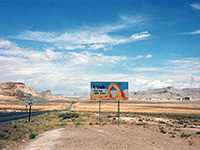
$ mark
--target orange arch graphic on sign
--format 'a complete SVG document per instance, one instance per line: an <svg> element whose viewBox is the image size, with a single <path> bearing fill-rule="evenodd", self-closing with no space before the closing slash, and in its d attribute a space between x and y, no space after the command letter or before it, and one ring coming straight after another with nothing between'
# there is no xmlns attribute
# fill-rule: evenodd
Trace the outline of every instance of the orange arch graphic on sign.
<svg viewBox="0 0 200 150"><path fill-rule="evenodd" d="M100 99L114 99L112 100L117 99L128 99L128 97L126 97L123 91L117 83L111 83L108 88L108 92L106 96L102 97L104 96L101 96ZM117 91L117 93L116 97L113 97L111 93L111 92L114 87Z"/></svg>
<svg viewBox="0 0 200 150"><path fill-rule="evenodd" d="M114 83L111 83L108 88L108 90L107 97L112 98L114 98L118 97L119 98L123 98L128 99L125 95L123 91L118 84ZM117 91L117 96L116 97L112 97L112 96L111 92L114 87Z"/></svg>

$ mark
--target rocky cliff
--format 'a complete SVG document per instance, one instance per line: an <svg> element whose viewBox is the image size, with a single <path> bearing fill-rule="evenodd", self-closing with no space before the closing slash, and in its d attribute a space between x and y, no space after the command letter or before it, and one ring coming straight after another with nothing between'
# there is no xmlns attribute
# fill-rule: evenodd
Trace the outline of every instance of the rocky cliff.
<svg viewBox="0 0 200 150"><path fill-rule="evenodd" d="M188 88L180 90L177 89L173 87L165 87L167 88L154 89L142 91L134 92L130 92L129 95L130 98L142 100L154 100L159 101L159 100L163 101L172 100L200 100L200 88Z"/></svg>
<svg viewBox="0 0 200 150"><path fill-rule="evenodd" d="M33 99L40 101L51 100L53 99L51 94L51 90L43 91L40 93L36 92L33 88L27 87L26 86L24 83L14 82L7 82L5 83L0 83L0 95L7 96L16 97L18 99L23 99L21 100L29 99Z"/></svg>

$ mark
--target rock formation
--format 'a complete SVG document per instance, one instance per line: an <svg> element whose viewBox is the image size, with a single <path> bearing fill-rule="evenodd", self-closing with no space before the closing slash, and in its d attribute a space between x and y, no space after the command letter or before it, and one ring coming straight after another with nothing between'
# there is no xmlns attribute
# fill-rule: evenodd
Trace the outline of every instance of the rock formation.
<svg viewBox="0 0 200 150"><path fill-rule="evenodd" d="M55 99L60 99L64 98L64 96L59 94L52 96L54 100Z"/></svg>
<svg viewBox="0 0 200 150"><path fill-rule="evenodd" d="M51 100L53 99L51 94L51 90L43 91L40 93L36 92L33 88L27 87L26 86L24 83L14 82L7 82L5 83L0 83L0 95L6 96L10 96L15 97L18 99L26 100L29 99L33 99L37 101L37 100L40 101L44 101Z"/></svg>
<svg viewBox="0 0 200 150"><path fill-rule="evenodd" d="M154 89L142 91L134 92L130 92L129 95L130 98L142 100L153 100L160 101L177 100L200 100L200 88L188 88L180 90L177 89L173 87L165 87L167 88Z"/></svg>

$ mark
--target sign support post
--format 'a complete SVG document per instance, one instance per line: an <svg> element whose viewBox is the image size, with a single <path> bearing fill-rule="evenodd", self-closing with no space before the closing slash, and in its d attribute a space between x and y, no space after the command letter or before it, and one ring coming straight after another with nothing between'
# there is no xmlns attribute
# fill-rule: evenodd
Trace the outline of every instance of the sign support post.
<svg viewBox="0 0 200 150"><path fill-rule="evenodd" d="M99 125L101 125L101 101L99 101Z"/></svg>
<svg viewBox="0 0 200 150"><path fill-rule="evenodd" d="M120 124L120 101L118 101L118 127Z"/></svg>
<svg viewBox="0 0 200 150"><path fill-rule="evenodd" d="M29 121L30 123L31 111L31 104L29 107Z"/></svg>
<svg viewBox="0 0 200 150"><path fill-rule="evenodd" d="M31 107L33 104L33 100L29 100L28 102L29 108L29 117L28 122L30 122L31 112Z"/></svg>

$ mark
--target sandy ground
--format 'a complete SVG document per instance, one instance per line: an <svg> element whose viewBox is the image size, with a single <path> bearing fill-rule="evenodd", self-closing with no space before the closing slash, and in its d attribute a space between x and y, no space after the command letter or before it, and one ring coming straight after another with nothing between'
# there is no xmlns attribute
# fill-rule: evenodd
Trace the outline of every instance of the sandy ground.
<svg viewBox="0 0 200 150"><path fill-rule="evenodd" d="M200 150L200 137L193 139L184 139L180 137L171 138L169 134L163 134L157 131L157 129L153 126L146 128L139 126L135 126L119 125L121 126L113 125L107 125L103 126L95 125L89 126L91 125L82 125L78 127L72 126L68 126L65 128L61 128L49 131L39 135L34 139L27 142L22 143L15 146L5 148L4 150L69 150L67 149L76 150L134 150L190 150Z"/></svg>

